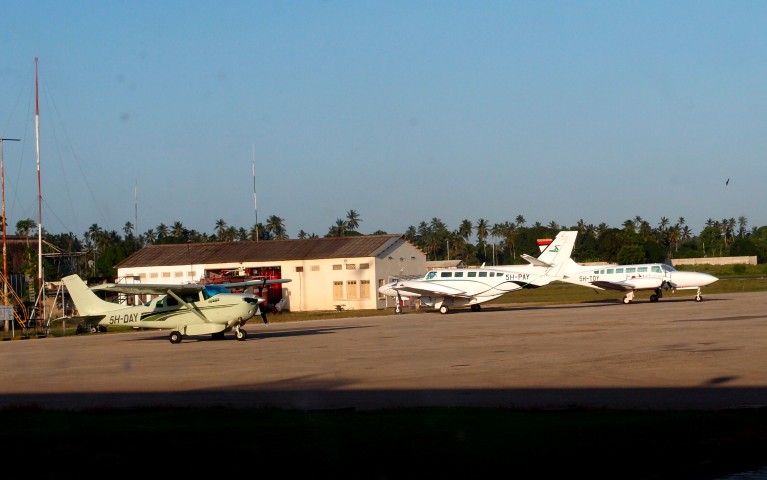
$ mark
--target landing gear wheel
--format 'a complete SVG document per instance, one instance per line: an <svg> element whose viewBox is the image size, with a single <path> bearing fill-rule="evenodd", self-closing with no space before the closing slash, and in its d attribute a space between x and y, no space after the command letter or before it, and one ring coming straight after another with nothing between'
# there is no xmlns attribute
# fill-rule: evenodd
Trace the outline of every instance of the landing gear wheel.
<svg viewBox="0 0 767 480"><path fill-rule="evenodd" d="M439 308L439 312L442 314L447 314L449 310L448 307L443 305Z"/></svg>
<svg viewBox="0 0 767 480"><path fill-rule="evenodd" d="M695 300L697 302L701 302L702 300L702 296L698 295L696 295Z"/></svg>
<svg viewBox="0 0 767 480"><path fill-rule="evenodd" d="M627 298L629 297L624 297L623 299L623 303L626 304L627 304L631 303L631 299Z"/></svg>
<svg viewBox="0 0 767 480"><path fill-rule="evenodd" d="M247 333L244 329L240 329L236 331L235 336L238 341L244 341L247 337Z"/></svg>
<svg viewBox="0 0 767 480"><path fill-rule="evenodd" d="M169 335L169 339L170 343L175 344L179 344L182 340L182 335L180 332L176 331L172 331Z"/></svg>
<svg viewBox="0 0 767 480"><path fill-rule="evenodd" d="M481 306L478 304L473 304L475 305L471 305L471 311L472 311L476 312L481 310Z"/></svg>
<svg viewBox="0 0 767 480"><path fill-rule="evenodd" d="M659 298L658 295L653 294L653 295L650 296L650 301L653 302L658 302Z"/></svg>
<svg viewBox="0 0 767 480"><path fill-rule="evenodd" d="M401 311L401 307L398 303L395 307L395 312L396 314L400 314L402 310Z"/></svg>

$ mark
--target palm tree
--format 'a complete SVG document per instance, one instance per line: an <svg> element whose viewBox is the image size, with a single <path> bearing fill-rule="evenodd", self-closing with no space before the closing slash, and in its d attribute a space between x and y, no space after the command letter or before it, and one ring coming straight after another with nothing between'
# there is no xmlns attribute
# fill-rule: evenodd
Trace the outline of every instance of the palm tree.
<svg viewBox="0 0 767 480"><path fill-rule="evenodd" d="M36 224L34 220L27 218L28 219L19 220L16 224L16 234L22 236L27 237L27 241L33 229L35 228ZM92 225L95 226L98 228L95 223Z"/></svg>
<svg viewBox="0 0 767 480"><path fill-rule="evenodd" d="M406 229L405 235L406 239L412 243L416 244L416 240L417 232L415 226L411 225Z"/></svg>
<svg viewBox="0 0 767 480"><path fill-rule="evenodd" d="M478 243L482 245L483 249L483 256L486 257L486 240L489 233L489 222L483 218L478 218L476 225L476 234Z"/></svg>
<svg viewBox="0 0 767 480"><path fill-rule="evenodd" d="M123 228L124 234L125 232L126 237L130 237L132 234L134 228L133 224L129 221L127 222L126 222Z"/></svg>
<svg viewBox="0 0 767 480"><path fill-rule="evenodd" d="M183 226L182 222L178 221L175 221L172 228L172 233L175 238L181 239L185 237L185 229Z"/></svg>
<svg viewBox="0 0 767 480"><path fill-rule="evenodd" d="M549 228L553 230L559 230L560 228L559 224L555 221L554 222L553 220L549 222L548 227Z"/></svg>
<svg viewBox="0 0 767 480"><path fill-rule="evenodd" d="M143 236L144 238L144 242L147 244L152 244L156 241L157 237L156 233L155 233L154 229L151 228L145 232Z"/></svg>
<svg viewBox="0 0 767 480"><path fill-rule="evenodd" d="M216 221L215 225L215 229L219 240L223 241L227 227L227 223L224 219L220 219Z"/></svg>
<svg viewBox="0 0 767 480"><path fill-rule="evenodd" d="M284 224L284 220L280 217L276 215L271 215L267 220L266 226L266 230L271 234L272 238L279 240L283 240L288 238Z"/></svg>
<svg viewBox="0 0 767 480"><path fill-rule="evenodd" d="M297 238L300 239L306 239L308 235L302 228L298 233Z"/></svg>
<svg viewBox="0 0 767 480"><path fill-rule="evenodd" d="M741 239L745 237L747 224L748 224L747 218L744 216L739 216L738 219L738 234Z"/></svg>
<svg viewBox="0 0 767 480"><path fill-rule="evenodd" d="M359 215L356 211L352 209L347 212L347 218L346 229L350 231L355 231L359 226L359 222L362 221L359 217Z"/></svg>
<svg viewBox="0 0 767 480"><path fill-rule="evenodd" d="M457 234L461 236L464 241L468 241L469 237L471 237L473 230L473 226L471 221L465 218L461 223L458 230Z"/></svg>
<svg viewBox="0 0 767 480"><path fill-rule="evenodd" d="M515 221L517 227L523 227L526 222L526 220L524 216L520 214L516 216Z"/></svg>
<svg viewBox="0 0 767 480"><path fill-rule="evenodd" d="M664 216L662 216L659 223L659 228L662 232L663 231L666 229L670 222L668 218Z"/></svg>
<svg viewBox="0 0 767 480"><path fill-rule="evenodd" d="M160 240L168 236L169 232L168 226L163 223L160 223L156 228L157 236L158 240Z"/></svg>

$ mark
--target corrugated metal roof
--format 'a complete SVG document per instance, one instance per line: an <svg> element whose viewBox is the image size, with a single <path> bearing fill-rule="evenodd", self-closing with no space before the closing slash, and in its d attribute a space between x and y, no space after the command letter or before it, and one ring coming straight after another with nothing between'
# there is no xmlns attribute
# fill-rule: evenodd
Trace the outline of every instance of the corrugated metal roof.
<svg viewBox="0 0 767 480"><path fill-rule="evenodd" d="M250 241L154 245L146 246L115 266L119 268L124 268L200 264L214 264L238 262L258 262L362 257L377 257L385 254L402 242L406 241L403 235L371 235L364 236L287 240Z"/></svg>

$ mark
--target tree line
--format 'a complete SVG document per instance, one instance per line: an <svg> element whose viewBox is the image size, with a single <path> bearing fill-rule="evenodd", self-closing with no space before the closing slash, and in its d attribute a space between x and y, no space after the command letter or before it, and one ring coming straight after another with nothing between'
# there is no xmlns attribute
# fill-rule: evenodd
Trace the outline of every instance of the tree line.
<svg viewBox="0 0 767 480"><path fill-rule="evenodd" d="M767 227L749 227L745 217L718 220L709 219L702 231L695 236L682 216L674 223L664 216L654 225L639 216L624 221L620 227L611 227L605 223L593 225L580 220L573 226L565 226L553 221L545 225L538 222L529 225L523 215L517 215L514 220L494 224L482 217L474 221L465 218L454 230L437 217L405 228L404 236L426 254L428 260L460 260L469 265L496 265L522 263L521 254L538 256L537 239L552 238L561 230L575 230L579 232L572 258L580 262L640 263L668 261L674 258L737 256L757 256L759 264L767 260ZM44 249L49 248L58 254L43 257L46 280L56 280L63 275L74 272L91 277L115 278L115 265L143 247L149 245L189 243L289 240L283 217L271 214L264 223L258 223L247 229L228 225L224 219L217 220L211 234L188 229L179 220L169 225L162 223L137 236L132 222L126 222L121 233L92 224L81 238L71 232L56 234L43 231ZM345 218L338 218L323 237L357 236L362 219L356 210L348 210ZM35 277L37 270L36 242L28 242L21 273ZM16 234L20 236L37 236L37 223L30 219L24 219L16 223ZM300 230L297 239L321 238L316 234ZM381 229L371 235L387 234Z"/></svg>

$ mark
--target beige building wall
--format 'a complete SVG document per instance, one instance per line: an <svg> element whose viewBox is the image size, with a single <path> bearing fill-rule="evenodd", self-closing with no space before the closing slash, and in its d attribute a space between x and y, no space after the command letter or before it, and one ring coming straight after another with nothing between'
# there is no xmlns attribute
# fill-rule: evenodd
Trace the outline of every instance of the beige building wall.
<svg viewBox="0 0 767 480"><path fill-rule="evenodd" d="M672 259L672 266L683 265L719 265L742 264L746 264L757 265L757 256L738 256L736 257L712 257L696 258L676 259Z"/></svg>
<svg viewBox="0 0 767 480"><path fill-rule="evenodd" d="M162 266L118 269L118 278L121 283L177 284L198 282L206 270L230 269L280 266L282 278L292 280L282 285L282 297L287 299L287 308L291 311L309 311L334 310L339 306L345 309L381 309L391 306L391 300L379 295L378 287L398 275L423 275L426 271L426 256L413 245L403 241L387 251L373 257L334 258L330 259L229 263L201 265Z"/></svg>

